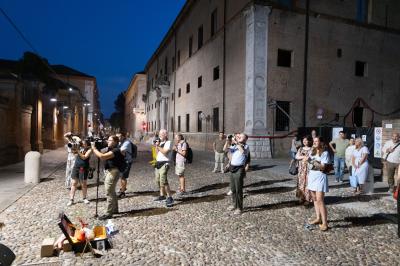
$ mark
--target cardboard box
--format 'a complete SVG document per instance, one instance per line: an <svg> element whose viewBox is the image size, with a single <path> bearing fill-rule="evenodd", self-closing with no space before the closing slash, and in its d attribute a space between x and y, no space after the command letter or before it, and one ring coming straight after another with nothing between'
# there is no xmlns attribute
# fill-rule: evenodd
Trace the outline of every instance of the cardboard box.
<svg viewBox="0 0 400 266"><path fill-rule="evenodd" d="M54 254L54 248L53 246L55 242L55 238L47 238L43 240L41 247L41 257L52 257Z"/></svg>

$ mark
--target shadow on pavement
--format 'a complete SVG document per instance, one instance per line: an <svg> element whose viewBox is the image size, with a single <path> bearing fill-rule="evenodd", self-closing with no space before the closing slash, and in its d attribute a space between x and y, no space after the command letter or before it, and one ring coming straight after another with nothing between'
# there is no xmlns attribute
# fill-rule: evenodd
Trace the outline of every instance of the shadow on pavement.
<svg viewBox="0 0 400 266"><path fill-rule="evenodd" d="M293 191L297 188L294 187L267 187L269 188L265 188L254 190L248 190L247 193L250 194L256 194L273 193L283 193Z"/></svg>
<svg viewBox="0 0 400 266"><path fill-rule="evenodd" d="M257 206L247 208L246 207L244 211L247 212L256 212L268 210L273 210L285 208L289 208L296 207L300 206L298 201L296 200L292 200L294 201L287 201L270 204L265 204Z"/></svg>
<svg viewBox="0 0 400 266"><path fill-rule="evenodd" d="M256 171L260 170L269 169L274 167L277 165L269 165L265 166L259 165L255 164L257 165L251 165L250 170L252 171Z"/></svg>
<svg viewBox="0 0 400 266"><path fill-rule="evenodd" d="M356 202L368 202L372 200L376 200L379 199L385 195L381 195L377 194L378 195L358 195L346 197L336 196L325 196L325 204L328 205L345 203Z"/></svg>
<svg viewBox="0 0 400 266"><path fill-rule="evenodd" d="M91 183L87 185L88 188L92 188L97 186L97 184L95 183ZM101 181L99 182L99 186L101 186L105 184L103 183L105 182Z"/></svg>
<svg viewBox="0 0 400 266"><path fill-rule="evenodd" d="M119 212L118 215L115 216L115 218L128 217L147 217L151 216L160 215L167 213L171 211L174 211L174 209L170 208L147 208L145 209L135 209L128 211L123 212Z"/></svg>
<svg viewBox="0 0 400 266"><path fill-rule="evenodd" d="M272 180L262 181L250 184L243 186L243 188L259 187L264 186L270 185L276 183L281 183L293 180L291 179L285 179L281 180Z"/></svg>
<svg viewBox="0 0 400 266"><path fill-rule="evenodd" d="M175 205L181 205L192 204L208 202L212 202L221 200L225 198L225 194L221 194L219 195L210 195L199 197L188 197L176 198L176 200L180 202Z"/></svg>
<svg viewBox="0 0 400 266"><path fill-rule="evenodd" d="M223 183L217 183L209 185L207 185L197 189L191 191L192 194L205 192L213 190L215 190L228 187L229 185L229 183L227 182Z"/></svg>
<svg viewBox="0 0 400 266"><path fill-rule="evenodd" d="M331 227L334 228L344 228L359 227L372 226L384 224L397 224L397 221L396 214L375 214L371 216L357 217L346 217L342 220L333 220L328 222L333 223L348 223L346 224L341 224L333 226Z"/></svg>

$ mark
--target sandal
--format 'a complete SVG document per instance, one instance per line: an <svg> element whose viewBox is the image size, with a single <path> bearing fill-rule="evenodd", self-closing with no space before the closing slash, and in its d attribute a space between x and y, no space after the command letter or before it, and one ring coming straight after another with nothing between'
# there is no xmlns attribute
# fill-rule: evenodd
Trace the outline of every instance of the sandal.
<svg viewBox="0 0 400 266"><path fill-rule="evenodd" d="M315 218L317 219L315 219L311 221L309 221L309 224L314 225L321 224L322 223L321 219Z"/></svg>
<svg viewBox="0 0 400 266"><path fill-rule="evenodd" d="M327 231L329 228L327 224L321 224L319 225L320 231Z"/></svg>

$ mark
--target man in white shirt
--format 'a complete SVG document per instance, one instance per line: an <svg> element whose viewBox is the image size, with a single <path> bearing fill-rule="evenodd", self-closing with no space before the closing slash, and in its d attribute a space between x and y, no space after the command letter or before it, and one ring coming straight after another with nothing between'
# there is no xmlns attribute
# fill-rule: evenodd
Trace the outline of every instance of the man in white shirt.
<svg viewBox="0 0 400 266"><path fill-rule="evenodd" d="M400 134L396 132L392 134L392 139L386 142L383 147L382 149L383 155L382 159L383 157L385 159L384 174L387 178L388 179L389 191L391 193L393 192L394 184L394 178L396 171L398 168L400 164Z"/></svg>
<svg viewBox="0 0 400 266"><path fill-rule="evenodd" d="M173 207L173 199L171 196L170 188L168 182L167 176L169 168L169 154L171 150L171 141L169 141L167 137L169 135L165 129L161 129L159 133L159 140L157 137L153 142L157 154L156 158L155 171L155 180L160 190L160 196L155 201L162 201L166 199L166 207ZM167 194L167 198L165 197L165 193Z"/></svg>

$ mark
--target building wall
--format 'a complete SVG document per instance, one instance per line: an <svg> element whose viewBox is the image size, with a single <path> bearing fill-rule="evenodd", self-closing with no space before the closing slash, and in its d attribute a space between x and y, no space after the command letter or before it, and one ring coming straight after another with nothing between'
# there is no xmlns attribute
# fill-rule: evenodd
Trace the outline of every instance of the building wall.
<svg viewBox="0 0 400 266"><path fill-rule="evenodd" d="M398 107L396 100L400 95L399 72L399 54L397 47L400 43L399 34L392 30L386 30L341 19L337 17L353 19L356 13L354 9L355 1L347 1L343 4L324 1L320 3L313 2L312 8L321 12L327 12L338 16L310 16L306 122L306 126L316 126L333 121L338 113L340 120L336 123L341 124L344 116L349 112L355 100L360 97L373 109L382 113L389 113ZM225 99L223 99L223 64L224 60L223 17L223 1L197 1L193 8L185 17L172 36L176 36L177 49L180 53L180 65L174 73L168 70L171 94L175 90L175 101L170 101L170 112L168 124L175 110L175 131L179 131L176 118L181 117L181 130L190 140L192 146L211 148L211 141L215 133L212 129L212 118L202 122L202 132L197 132L197 117L199 110L212 117L212 108L218 107L220 130L223 122L223 100L225 100L225 133L239 132L244 130L245 92L245 65L246 31L244 11L249 1L227 1L227 17L225 51L226 58ZM267 77L267 104L276 101L290 101L290 121L288 130L276 131L276 108L267 108L267 135L284 135L302 125L305 18L304 13L273 7L269 17L267 54L268 58ZM147 67L148 81L156 80L163 65L165 56L172 58L175 42L172 37L159 49L158 56ZM291 67L277 67L278 48L291 51ZM274 140L275 155L286 155L290 144L290 138ZM217 7L218 12L218 29L216 35L210 38L209 26L210 14ZM153 105L147 113L148 121L158 120L154 104L157 97L153 91L148 94L148 104ZM197 28L203 23L204 43L201 49L197 51ZM356 61L366 62L365 76L361 77L355 75L355 67ZM193 35L193 53L190 59L188 53L188 39ZM214 66L219 66L219 80L213 81L212 75ZM365 110L363 124L367 126L373 117ZM186 114L190 114L190 130L186 133ZM202 75L202 87L197 89L197 78ZM380 123L382 117L375 115L374 122ZM186 84L190 82L190 93L186 93ZM317 119L317 111L322 111L322 119ZM181 88L181 97L177 96ZM298 1L300 8L303 1ZM346 120L347 126L350 121Z"/></svg>
<svg viewBox="0 0 400 266"><path fill-rule="evenodd" d="M146 122L146 118L144 113L145 109L145 103L142 99L142 95L146 93L146 74L136 74L130 84L125 94L125 131L129 132L130 136L140 140L140 136L144 135L144 131L142 125ZM133 111L135 107L136 112Z"/></svg>

